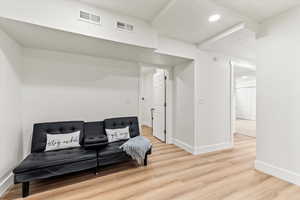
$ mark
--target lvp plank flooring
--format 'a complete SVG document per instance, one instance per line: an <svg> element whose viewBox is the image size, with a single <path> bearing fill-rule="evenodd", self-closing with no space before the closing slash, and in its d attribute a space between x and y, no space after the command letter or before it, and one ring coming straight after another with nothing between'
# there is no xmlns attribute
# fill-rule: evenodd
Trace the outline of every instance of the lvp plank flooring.
<svg viewBox="0 0 300 200"><path fill-rule="evenodd" d="M216 152L198 156L194 156L173 145L167 145L162 143L158 140L151 136L151 129L143 127L143 132L154 144L153 153L149 158L149 165L146 167L139 167L133 162L124 163L105 168L98 175L94 175L92 171L88 171L31 183L31 195L25 199L32 200L300 200L300 187L293 185L281 180L259 172L254 169L256 143L254 138L241 135L235 135L235 145L234 149ZM3 199L21 199L21 185L14 185L6 194Z"/></svg>

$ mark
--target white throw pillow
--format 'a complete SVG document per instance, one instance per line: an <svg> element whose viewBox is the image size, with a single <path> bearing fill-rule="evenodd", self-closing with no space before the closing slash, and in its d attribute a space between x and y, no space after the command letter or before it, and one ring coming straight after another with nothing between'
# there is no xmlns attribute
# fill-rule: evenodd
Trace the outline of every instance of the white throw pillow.
<svg viewBox="0 0 300 200"><path fill-rule="evenodd" d="M114 129L106 129L106 133L108 138L108 141L109 143L118 141L122 140L126 140L130 138L129 127L124 127L126 128Z"/></svg>
<svg viewBox="0 0 300 200"><path fill-rule="evenodd" d="M47 134L47 142L45 151L50 151L62 149L72 148L76 147L80 147L79 141L80 139L80 131L76 131L76 132L65 134Z"/></svg>

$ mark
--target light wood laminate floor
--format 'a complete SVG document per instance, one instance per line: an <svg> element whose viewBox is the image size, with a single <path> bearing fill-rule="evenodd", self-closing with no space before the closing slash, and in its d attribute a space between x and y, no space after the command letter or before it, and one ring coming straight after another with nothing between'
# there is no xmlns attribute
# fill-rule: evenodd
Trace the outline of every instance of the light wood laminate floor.
<svg viewBox="0 0 300 200"><path fill-rule="evenodd" d="M134 162L125 163L106 168L96 175L91 172L84 172L57 178L31 183L31 195L25 199L36 200L133 200L300 200L300 188L296 186L254 170L255 150L256 145L254 139L246 136L236 135L234 149L197 156L194 156L173 145L167 145L160 142L151 136L149 129L144 128L144 132L152 141L154 145L153 153L150 157L148 167L137 167ZM20 198L22 188L18 185L10 189L4 199L15 199Z"/></svg>
<svg viewBox="0 0 300 200"><path fill-rule="evenodd" d="M238 119L240 120L236 120L235 125L236 123L236 132L247 136L256 137L256 121L250 120L244 120Z"/></svg>

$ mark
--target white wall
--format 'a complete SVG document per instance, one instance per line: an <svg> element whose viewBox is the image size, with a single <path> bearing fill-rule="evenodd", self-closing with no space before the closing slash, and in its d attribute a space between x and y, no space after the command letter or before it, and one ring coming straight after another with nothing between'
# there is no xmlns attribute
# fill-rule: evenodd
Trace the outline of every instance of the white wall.
<svg viewBox="0 0 300 200"><path fill-rule="evenodd" d="M202 51L199 50L195 51L193 47L180 43L173 51L171 47L172 40L165 40L158 44L162 52L180 54L180 48L185 49L185 55L195 60L191 63L175 67L173 77L173 124L174 122L173 131L174 136L173 143L194 154L200 154L213 151L231 148L233 147L231 132L231 104L230 99L231 83L230 79L231 75L230 64L231 57L220 54ZM216 62L213 58L217 58Z"/></svg>
<svg viewBox="0 0 300 200"><path fill-rule="evenodd" d="M78 55L41 50L25 49L24 55L22 103L23 113L23 132L25 139L24 150L26 154L29 150L33 124L39 122L70 120L83 120L87 121L102 120L109 117L138 116L139 80L139 66L134 63L106 59L96 58Z"/></svg>
<svg viewBox="0 0 300 200"><path fill-rule="evenodd" d="M174 67L173 76L173 126L173 142L177 145L181 147L190 152L193 152L195 136L194 138L194 113L195 109L194 104L194 62L190 62L185 64L179 65Z"/></svg>
<svg viewBox="0 0 300 200"><path fill-rule="evenodd" d="M185 58L193 60L197 58L197 54L198 50L196 47L196 45L191 44L177 40L165 37L159 35L158 38L158 46L156 52L159 53L163 54L176 56Z"/></svg>
<svg viewBox="0 0 300 200"><path fill-rule="evenodd" d="M0 197L2 194L13 181L13 177L11 173L12 169L17 165L22 158L22 145L21 122L21 87L20 83L19 70L22 60L21 56L22 50L19 45L1 30L0 31L0 125L1 129L0 136Z"/></svg>
<svg viewBox="0 0 300 200"><path fill-rule="evenodd" d="M44 1L36 0L28 0L24 1L14 0L2 0L0 8L0 16L6 18L12 19L56 29L69 32L81 34L87 36L135 45L150 48L157 48L157 33L150 24L135 18L121 15L88 5L76 0L48 0ZM100 26L84 22L79 20L79 11L81 10L99 15L101 17L102 23ZM115 28L115 25L118 20L129 23L135 26L134 28L134 32L121 31Z"/></svg>
<svg viewBox="0 0 300 200"><path fill-rule="evenodd" d="M300 130L299 126L300 100L300 81L299 77L300 71L300 59L299 55L300 49L300 29L295 23L300 21L300 9L299 7L262 24L266 29L265 36L258 39L257 86L257 157L256 168L260 170L300 185L300 161L299 157L300 151Z"/></svg>
<svg viewBox="0 0 300 200"><path fill-rule="evenodd" d="M196 116L195 127L195 154L198 154L232 147L231 132L231 112L230 99L231 83L230 79L231 75L230 62L230 58L222 55L207 52L199 51L195 69L195 84L196 88L195 95Z"/></svg>

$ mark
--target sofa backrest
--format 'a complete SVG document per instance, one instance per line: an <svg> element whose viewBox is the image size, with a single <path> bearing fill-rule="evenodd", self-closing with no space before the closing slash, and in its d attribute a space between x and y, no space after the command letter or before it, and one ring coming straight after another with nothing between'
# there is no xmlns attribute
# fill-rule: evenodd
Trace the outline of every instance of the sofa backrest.
<svg viewBox="0 0 300 200"><path fill-rule="evenodd" d="M33 132L31 150L32 153L41 152L43 152L45 149L47 141L47 134L65 134L77 131L80 131L80 145L83 145L84 133L84 122L82 121L69 121L67 122L59 122L43 123L35 124L33 128Z"/></svg>
<svg viewBox="0 0 300 200"><path fill-rule="evenodd" d="M104 126L104 122L103 121L100 121L96 122L85 122L84 125L85 136L88 135L90 137L96 137L100 135L106 135Z"/></svg>
<svg viewBox="0 0 300 200"><path fill-rule="evenodd" d="M123 117L121 118L113 118L104 120L104 123L105 129L110 129L123 128L129 126L130 135L131 137L135 137L140 135L139 128L138 118L136 117Z"/></svg>

